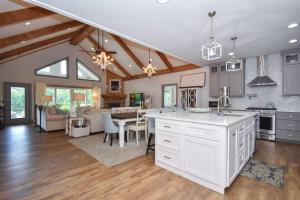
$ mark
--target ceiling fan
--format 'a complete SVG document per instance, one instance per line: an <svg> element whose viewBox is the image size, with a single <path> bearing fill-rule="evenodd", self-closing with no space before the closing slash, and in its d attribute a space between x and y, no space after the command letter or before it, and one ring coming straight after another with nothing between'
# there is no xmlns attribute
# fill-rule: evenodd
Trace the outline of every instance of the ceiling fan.
<svg viewBox="0 0 300 200"><path fill-rule="evenodd" d="M111 55L111 54L115 54L118 52L114 51L105 51L104 44L104 39L103 35L104 31L102 29L102 48L100 48L100 45L99 40L100 36L99 29L97 31L98 38L97 39L97 48L95 51L81 50L79 51L83 51L85 52L94 54L92 57L94 63L101 66L102 71L103 70L114 61Z"/></svg>

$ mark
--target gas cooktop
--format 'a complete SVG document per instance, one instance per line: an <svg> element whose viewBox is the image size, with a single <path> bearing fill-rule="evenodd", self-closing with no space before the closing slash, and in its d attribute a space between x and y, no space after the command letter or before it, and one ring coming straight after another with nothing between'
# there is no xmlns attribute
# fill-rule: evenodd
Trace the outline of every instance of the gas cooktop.
<svg viewBox="0 0 300 200"><path fill-rule="evenodd" d="M276 108L272 108L262 107L249 107L245 109L248 110L276 110Z"/></svg>

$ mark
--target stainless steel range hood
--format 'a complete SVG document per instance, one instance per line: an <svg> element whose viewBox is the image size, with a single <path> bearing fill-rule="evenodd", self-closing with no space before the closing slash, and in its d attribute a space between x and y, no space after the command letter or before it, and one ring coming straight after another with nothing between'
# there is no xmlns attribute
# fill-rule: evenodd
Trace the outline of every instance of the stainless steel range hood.
<svg viewBox="0 0 300 200"><path fill-rule="evenodd" d="M258 56L257 59L257 77L249 83L248 84L249 87L262 86L273 86L277 85L275 81L274 81L269 77L268 76L268 70L266 60L266 56Z"/></svg>

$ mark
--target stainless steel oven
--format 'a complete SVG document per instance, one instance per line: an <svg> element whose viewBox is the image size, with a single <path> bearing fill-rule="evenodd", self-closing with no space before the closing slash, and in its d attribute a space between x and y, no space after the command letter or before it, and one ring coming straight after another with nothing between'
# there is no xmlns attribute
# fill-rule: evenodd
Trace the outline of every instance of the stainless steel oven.
<svg viewBox="0 0 300 200"><path fill-rule="evenodd" d="M275 129L275 125L276 119L275 120L276 114L276 110L274 107L273 109L267 108L247 108L247 110L255 111L259 112L258 116L257 116L256 135L257 138L264 139L268 140L275 141L276 135Z"/></svg>

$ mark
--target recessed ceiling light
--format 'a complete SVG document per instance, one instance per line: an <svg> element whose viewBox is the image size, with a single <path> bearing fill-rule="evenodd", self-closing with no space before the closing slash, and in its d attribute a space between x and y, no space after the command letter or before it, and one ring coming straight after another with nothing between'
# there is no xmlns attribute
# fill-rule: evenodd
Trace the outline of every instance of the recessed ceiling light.
<svg viewBox="0 0 300 200"><path fill-rule="evenodd" d="M22 44L26 43L25 39L24 41L19 42Z"/></svg>
<svg viewBox="0 0 300 200"><path fill-rule="evenodd" d="M107 39L104 40L107 44L108 40Z"/></svg>
<svg viewBox="0 0 300 200"><path fill-rule="evenodd" d="M170 0L156 0L159 2L157 3L164 4L168 3L168 1Z"/></svg>
<svg viewBox="0 0 300 200"><path fill-rule="evenodd" d="M231 52L227 54L230 56L234 55L234 52Z"/></svg>
<svg viewBox="0 0 300 200"><path fill-rule="evenodd" d="M116 72L117 71L116 68L114 68L112 69Z"/></svg>
<svg viewBox="0 0 300 200"><path fill-rule="evenodd" d="M72 28L67 28L67 30L72 30Z"/></svg>
<svg viewBox="0 0 300 200"><path fill-rule="evenodd" d="M95 48L93 47L91 47L91 50L95 50Z"/></svg>
<svg viewBox="0 0 300 200"><path fill-rule="evenodd" d="M32 23L29 21L24 24L27 26L28 26Z"/></svg>
<svg viewBox="0 0 300 200"><path fill-rule="evenodd" d="M298 26L298 23L292 23L288 25L288 28L294 28Z"/></svg>
<svg viewBox="0 0 300 200"><path fill-rule="evenodd" d="M133 65L129 64L129 68L133 67L131 66Z"/></svg>
<svg viewBox="0 0 300 200"><path fill-rule="evenodd" d="M289 41L290 44L298 42L297 41L297 39L293 39Z"/></svg>

